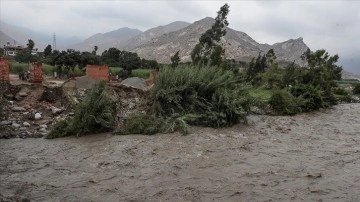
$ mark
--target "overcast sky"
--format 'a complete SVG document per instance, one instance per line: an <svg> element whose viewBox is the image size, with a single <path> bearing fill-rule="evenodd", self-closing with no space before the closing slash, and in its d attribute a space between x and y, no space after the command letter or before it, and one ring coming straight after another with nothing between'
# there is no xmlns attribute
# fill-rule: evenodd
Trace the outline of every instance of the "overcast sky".
<svg viewBox="0 0 360 202"><path fill-rule="evenodd" d="M208 16L215 17L216 13L223 4L227 2L231 8L228 18L231 28L245 32L258 42L272 44L294 38L303 37L306 44L313 50L324 48L332 54L338 53L342 57L351 57L360 56L360 1L330 1L320 0L314 1L310 0L296 1L220 1L192 1L188 0L178 1L147 1L143 0L133 1L101 1L69 0L44 1L24 0L20 1L10 0L0 0L0 17L2 21L14 25L26 27L51 34L56 31L56 35L77 36L85 38L99 32L103 33L123 27L137 28L143 31L160 25L164 25L176 21L186 21L191 23Z"/></svg>

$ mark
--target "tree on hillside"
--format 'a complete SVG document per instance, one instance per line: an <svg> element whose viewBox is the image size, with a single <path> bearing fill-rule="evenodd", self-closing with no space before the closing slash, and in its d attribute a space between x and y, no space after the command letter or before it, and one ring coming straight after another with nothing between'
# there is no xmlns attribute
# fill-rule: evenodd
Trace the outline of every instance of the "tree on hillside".
<svg viewBox="0 0 360 202"><path fill-rule="evenodd" d="M171 66L173 67L177 67L180 61L179 52L178 50L172 57L171 55L171 64L172 62Z"/></svg>
<svg viewBox="0 0 360 202"><path fill-rule="evenodd" d="M48 44L44 50L44 57L45 57L49 56L52 52L52 48L50 44L49 45Z"/></svg>
<svg viewBox="0 0 360 202"><path fill-rule="evenodd" d="M209 29L204 33L200 36L199 42L194 48L191 53L191 58L194 65L220 65L225 52L223 48L221 47L219 43L221 39L226 33L226 28L228 25L227 16L229 12L229 8L228 4L224 4L217 13L217 17L215 18L215 22L210 29Z"/></svg>
<svg viewBox="0 0 360 202"><path fill-rule="evenodd" d="M92 52L93 56L94 54L95 56L98 49L98 46L94 46L94 50Z"/></svg>

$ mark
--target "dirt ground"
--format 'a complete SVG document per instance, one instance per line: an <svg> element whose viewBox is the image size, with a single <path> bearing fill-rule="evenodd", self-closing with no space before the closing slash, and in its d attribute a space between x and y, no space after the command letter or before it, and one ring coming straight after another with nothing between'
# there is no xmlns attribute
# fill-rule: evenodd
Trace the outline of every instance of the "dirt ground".
<svg viewBox="0 0 360 202"><path fill-rule="evenodd" d="M327 110L290 117L286 116L271 116L255 115L249 116L249 124L224 129L194 128L192 134L185 136L177 133L148 136L139 135L115 136L108 134L96 135L78 138L74 137L51 140L41 139L0 139L0 199L11 201L27 199L33 201L360 201L360 104L343 104Z"/></svg>

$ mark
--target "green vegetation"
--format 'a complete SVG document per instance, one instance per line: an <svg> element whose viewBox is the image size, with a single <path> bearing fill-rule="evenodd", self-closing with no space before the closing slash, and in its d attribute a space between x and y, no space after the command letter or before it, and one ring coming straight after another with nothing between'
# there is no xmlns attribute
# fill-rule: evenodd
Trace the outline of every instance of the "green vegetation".
<svg viewBox="0 0 360 202"><path fill-rule="evenodd" d="M130 134L146 134L151 135L161 131L159 129L159 125L160 123L156 117L150 115L144 114L132 114L128 119L125 126L119 133L119 134L123 135Z"/></svg>
<svg viewBox="0 0 360 202"><path fill-rule="evenodd" d="M354 85L353 90L353 94L355 94L360 95L360 83L358 83Z"/></svg>
<svg viewBox="0 0 360 202"><path fill-rule="evenodd" d="M151 70L149 69L136 69L132 71L131 76L132 77L137 77L141 78L146 79L149 77L150 73Z"/></svg>
<svg viewBox="0 0 360 202"><path fill-rule="evenodd" d="M79 103L75 110L75 116L72 118L58 122L53 128L47 137L48 138L54 138L67 136L74 135L78 136L103 132L110 131L113 129L115 122L115 105L110 99L107 94L105 90L105 83L101 82L100 84L94 86L91 91L81 103Z"/></svg>
<svg viewBox="0 0 360 202"><path fill-rule="evenodd" d="M269 103L272 108L276 114L283 115L293 115L299 112L300 112L299 106L298 102L300 102L294 96L287 91L285 90L276 90L271 97Z"/></svg>
<svg viewBox="0 0 360 202"><path fill-rule="evenodd" d="M10 73L17 74L21 72L27 71L29 68L29 64L25 63L11 62L9 64L9 69Z"/></svg>
<svg viewBox="0 0 360 202"><path fill-rule="evenodd" d="M229 13L229 8L228 4L224 4L217 13L217 17L215 18L215 22L210 29L203 33L199 39L199 43L195 46L191 53L191 57L193 65L198 65L202 66L206 65L215 66L219 66L223 63L225 54L225 49L221 46L220 41L222 37L226 35L226 28L229 24L227 20L227 16Z"/></svg>
<svg viewBox="0 0 360 202"><path fill-rule="evenodd" d="M250 98L246 87L236 75L230 71L225 71L216 67L210 67L204 68L193 66L186 66L179 68L161 68L159 76L154 80L155 84L151 91L153 102L153 111L156 116L165 119L168 117L181 117L187 123L198 125L210 126L214 127L229 126L239 122L241 120L246 120L246 115L249 110L250 104Z"/></svg>

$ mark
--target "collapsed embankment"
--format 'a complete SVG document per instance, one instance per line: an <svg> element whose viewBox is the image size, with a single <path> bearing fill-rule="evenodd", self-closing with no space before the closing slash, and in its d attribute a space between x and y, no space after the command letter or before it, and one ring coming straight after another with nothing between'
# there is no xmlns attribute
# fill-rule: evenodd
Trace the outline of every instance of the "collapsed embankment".
<svg viewBox="0 0 360 202"><path fill-rule="evenodd" d="M33 201L291 201L360 201L360 177L360 104L339 104L329 109L293 116L273 116L255 115L249 116L249 125L238 125L227 129L193 128L191 135L183 136L178 133L149 136L138 135L118 136L103 134L88 136L79 138L71 137L52 140L41 139L0 139L0 199L11 201L26 199Z"/></svg>

